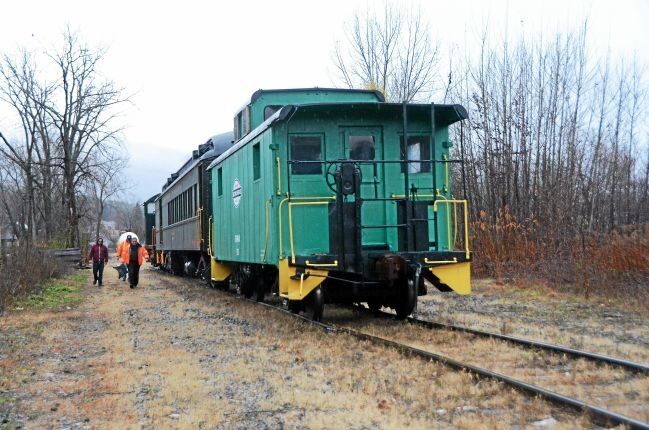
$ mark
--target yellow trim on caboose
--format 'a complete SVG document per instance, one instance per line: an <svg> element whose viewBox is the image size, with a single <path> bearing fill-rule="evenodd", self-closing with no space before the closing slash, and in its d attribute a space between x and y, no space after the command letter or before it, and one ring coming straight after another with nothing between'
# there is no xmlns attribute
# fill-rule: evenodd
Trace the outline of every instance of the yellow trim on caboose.
<svg viewBox="0 0 649 430"><path fill-rule="evenodd" d="M328 270L308 269L300 275L299 279L293 279L296 275L297 271L295 267L291 267L287 258L280 259L279 270L279 288L280 296L292 300L302 300L323 282L328 274Z"/></svg>
<svg viewBox="0 0 649 430"><path fill-rule="evenodd" d="M219 282L224 280L232 274L233 268L231 265L224 264L217 261L213 258L211 258L211 280Z"/></svg>
<svg viewBox="0 0 649 430"><path fill-rule="evenodd" d="M471 293L470 262L464 262L463 263L451 264L447 264L431 267L428 268L434 276L438 279L440 284L444 284L455 292L460 295L467 295Z"/></svg>

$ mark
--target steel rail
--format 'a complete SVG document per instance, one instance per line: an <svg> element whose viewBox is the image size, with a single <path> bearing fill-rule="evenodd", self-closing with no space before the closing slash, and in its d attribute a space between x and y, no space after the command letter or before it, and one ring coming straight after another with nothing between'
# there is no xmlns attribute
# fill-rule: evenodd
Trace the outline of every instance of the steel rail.
<svg viewBox="0 0 649 430"><path fill-rule="evenodd" d="M435 361L457 370L464 370L481 376L485 378L493 379L511 386L521 391L543 398L556 404L568 406L578 411L587 413L598 423L608 425L624 425L631 429L649 430L649 424L564 395L540 387L499 373L465 363L446 356L412 347L398 342L362 332L351 328L334 326L307 318L275 305L243 298L247 301L274 310L315 326L329 333L344 333L361 340L369 341L376 344L392 348L404 354Z"/></svg>
<svg viewBox="0 0 649 430"><path fill-rule="evenodd" d="M520 345L561 353L575 357L587 359L591 361L618 366L634 372L645 373L649 373L649 365L577 349L571 348L566 346L512 336L474 329L467 327L419 319L414 317L409 317L405 320L411 324L420 325L432 329L444 329L461 332L483 337L489 337ZM397 319L395 315L381 311L374 312L366 308L357 305L353 308L385 318Z"/></svg>

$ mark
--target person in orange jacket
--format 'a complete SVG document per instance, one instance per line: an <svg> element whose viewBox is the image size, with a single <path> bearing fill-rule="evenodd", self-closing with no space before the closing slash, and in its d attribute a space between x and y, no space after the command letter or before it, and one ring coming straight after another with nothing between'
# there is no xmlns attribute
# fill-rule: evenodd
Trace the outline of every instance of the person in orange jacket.
<svg viewBox="0 0 649 430"><path fill-rule="evenodd" d="M136 288L139 282L139 273L140 267L146 259L148 261L148 254L144 246L138 242L137 238L133 237L131 239L130 246L126 247L123 247L121 251L122 260L123 262L126 258L128 262L128 273L130 288Z"/></svg>
<svg viewBox="0 0 649 430"><path fill-rule="evenodd" d="M124 252L127 251L130 246L131 240L132 239L131 235L127 235L126 240L121 242L117 246L115 255L120 262L120 266L117 268L118 272L118 279L123 279L121 280L126 281L127 274L128 258L128 254L126 254L126 257L123 257Z"/></svg>

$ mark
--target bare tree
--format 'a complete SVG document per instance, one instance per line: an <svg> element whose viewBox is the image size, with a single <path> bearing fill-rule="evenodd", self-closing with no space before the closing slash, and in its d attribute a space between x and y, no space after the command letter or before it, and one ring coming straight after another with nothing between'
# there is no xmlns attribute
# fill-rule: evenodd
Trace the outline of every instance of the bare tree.
<svg viewBox="0 0 649 430"><path fill-rule="evenodd" d="M92 191L95 202L94 206L96 221L95 236L99 236L101 231L101 223L107 202L126 189L127 185L122 181L121 174L126 167L128 160L125 156L119 153L113 153L110 157L97 164L91 175L90 187Z"/></svg>
<svg viewBox="0 0 649 430"><path fill-rule="evenodd" d="M48 242L63 228L67 246L79 245L79 224L81 218L93 213L85 193L105 165L118 160L113 154L122 150L118 139L120 128L116 121L118 114L116 106L126 101L121 90L112 82L101 77L99 67L104 51L86 46L69 28L63 35L63 49L39 56L24 50L14 57L5 54L0 63L0 100L12 108L22 131L22 136L10 138L0 132L0 161L14 163L22 172L16 183L17 192L24 194L28 240L33 241L39 234ZM36 65L48 70L53 69L59 77L50 82L46 82ZM96 185L105 193L110 183ZM2 127L6 129L11 124L3 121Z"/></svg>
<svg viewBox="0 0 649 430"><path fill-rule="evenodd" d="M36 156L38 143L40 136L43 102L47 98L48 90L41 87L37 80L35 66L29 53L23 50L17 61L5 56L0 67L0 99L12 107L20 121L24 140L11 142L0 132L0 154L4 157L17 165L23 171L26 202L27 222L27 227L29 234L25 238L25 249L29 250L30 243L36 238L35 217L36 206L35 199Z"/></svg>
<svg viewBox="0 0 649 430"><path fill-rule="evenodd" d="M112 204L116 213L115 219L117 229L124 231L132 231L141 235L144 231L144 216L142 206L140 202L133 203L116 201L111 203Z"/></svg>
<svg viewBox="0 0 649 430"><path fill-rule="evenodd" d="M437 76L439 59L439 47L431 38L429 24L423 17L419 8L407 10L403 7L384 3L378 12L370 9L354 14L351 24L346 31L347 40L344 44L337 41L333 56L335 68L340 82L350 88L364 88L381 90L389 101L400 101L427 100L434 87L434 81Z"/></svg>
<svg viewBox="0 0 649 430"><path fill-rule="evenodd" d="M98 66L104 55L104 51L91 49L81 42L76 35L68 29L64 35L64 46L62 50L50 56L59 72L61 79L56 88L55 97L44 107L56 132L56 139L61 151L59 163L62 173L64 189L64 205L66 210L67 228L66 241L71 247L79 243L79 216L77 204L77 190L82 181L91 174L94 167L93 161L110 152L118 142L117 137L121 129L114 124L117 116L115 106L126 101L122 90L116 87L114 83L100 78Z"/></svg>

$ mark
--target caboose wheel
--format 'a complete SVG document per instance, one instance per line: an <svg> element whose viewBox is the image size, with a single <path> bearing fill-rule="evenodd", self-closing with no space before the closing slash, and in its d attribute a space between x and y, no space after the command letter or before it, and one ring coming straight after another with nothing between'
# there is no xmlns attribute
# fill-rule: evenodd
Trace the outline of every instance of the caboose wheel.
<svg viewBox="0 0 649 430"><path fill-rule="evenodd" d="M373 302L368 302L368 307L372 312L377 313L379 312L382 307L382 305L381 303Z"/></svg>
<svg viewBox="0 0 649 430"><path fill-rule="evenodd" d="M264 300L265 292L265 284L263 276L260 275L254 282L255 284L255 288L254 293L255 299L257 302L261 302Z"/></svg>
<svg viewBox="0 0 649 430"><path fill-rule="evenodd" d="M255 279L250 277L243 277L239 282L241 286L240 290L240 294L241 294L247 299L248 299L252 298L255 291Z"/></svg>
<svg viewBox="0 0 649 430"><path fill-rule="evenodd" d="M413 312L416 304L417 296L417 292L412 280L404 279L398 284L397 299L394 308L399 319L405 319Z"/></svg>
<svg viewBox="0 0 649 430"><path fill-rule="evenodd" d="M319 288L314 289L305 300L305 312L306 316L314 321L320 321L322 317L324 305L324 294L321 287L317 287Z"/></svg>
<svg viewBox="0 0 649 430"><path fill-rule="evenodd" d="M288 304L287 305L289 310L293 313L299 313L302 309L302 302L300 301L292 300L288 300Z"/></svg>

